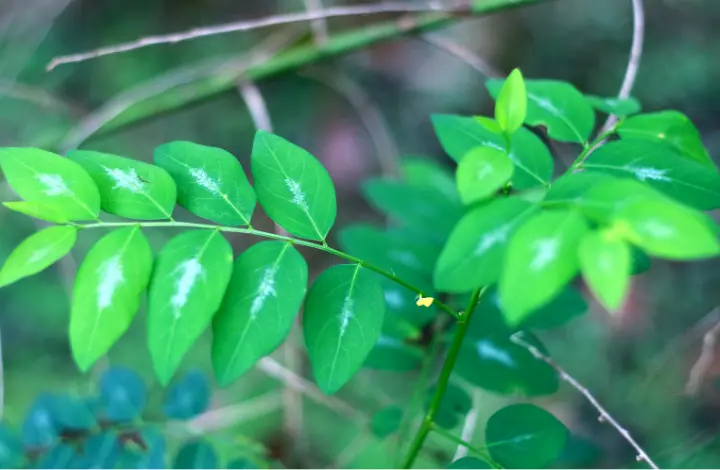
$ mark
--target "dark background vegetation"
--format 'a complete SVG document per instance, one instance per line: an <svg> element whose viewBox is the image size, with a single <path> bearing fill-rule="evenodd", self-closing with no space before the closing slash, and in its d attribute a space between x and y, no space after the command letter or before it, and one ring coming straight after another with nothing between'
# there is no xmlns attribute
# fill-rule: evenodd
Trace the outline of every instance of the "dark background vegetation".
<svg viewBox="0 0 720 470"><path fill-rule="evenodd" d="M81 123L82 118L123 91L139 86L160 74L213 57L240 55L280 29L272 28L148 48L61 67L47 74L43 68L52 57L155 34L303 9L302 0L0 0L0 146L41 146L49 149ZM635 279L631 297L622 312L613 318L594 305L589 314L541 337L558 362L594 392L661 465L688 468L720 466L720 443L716 438L720 416L720 398L716 384L720 361L709 369L697 394L684 393L689 371L697 359L706 333L720 318L712 309L720 303L720 264L717 260L689 264L653 263L651 270ZM339 208L337 228L356 220L382 221L360 197L360 181L386 170L398 156L419 155L450 164L432 133L430 113L492 114L492 103L484 85L484 76L458 59L417 38L406 37L259 82L276 132L309 150L327 166L338 188ZM608 97L617 93L625 69L632 32L632 14L629 0L557 0L479 19L469 19L433 34L465 45L503 74L519 66L527 78L566 79L585 92ZM304 398L300 424L282 393L284 385L255 370L229 388L215 391L212 408L229 407L220 421L208 423L210 437L226 455L243 446L264 445L288 466L391 466L395 441L379 442L368 436L365 422L344 417ZM675 108L687 114L697 125L712 156L720 152L720 67L719 2L712 0L646 0L647 26L644 54L634 92L646 111ZM71 360L67 339L69 287L79 261L95 239L85 233L69 258L48 271L0 291L5 422L18 424L34 397L42 391L88 391L93 377L80 375ZM233 90L111 134L91 138L82 146L149 161L155 145L181 139L226 148L247 164L255 127L241 96ZM596 467L633 465L633 451L607 426L597 422L597 415L574 390L563 388L559 394L539 401L573 429L592 440L598 451L580 449L566 464ZM371 412L406 395L413 376L365 371L339 394L359 409ZM111 352L108 362L132 366L153 384L141 313L129 332ZM0 213L0 260L37 227L33 220L1 208ZM300 334L275 359L309 377ZM184 367L210 370L208 334L184 361ZM480 423L509 398L477 391ZM384 19L380 16L331 20L330 33ZM305 252L313 277L334 261L317 252ZM562 146L554 148L560 170L577 149ZM433 438L429 444L448 459L455 449ZM255 241L238 236L230 238L237 251ZM170 235L151 232L156 248ZM271 221L257 219L256 228L272 229ZM1 200L10 199L10 189L0 186ZM431 452L418 465L435 465ZM345 0L323 0L326 6L346 4ZM482 443L481 425L475 439ZM98 364L96 375L108 364Z"/></svg>

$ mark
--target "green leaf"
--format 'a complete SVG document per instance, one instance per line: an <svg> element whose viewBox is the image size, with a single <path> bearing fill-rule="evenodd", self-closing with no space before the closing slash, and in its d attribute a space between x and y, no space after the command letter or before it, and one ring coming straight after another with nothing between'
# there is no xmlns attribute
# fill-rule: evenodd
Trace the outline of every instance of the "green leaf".
<svg viewBox="0 0 720 470"><path fill-rule="evenodd" d="M11 210L27 215L34 218L59 224L63 224L69 222L69 219L63 215L62 209L55 206L55 205L43 202L11 201L13 202L3 202L2 204Z"/></svg>
<svg viewBox="0 0 720 470"><path fill-rule="evenodd" d="M433 115L432 120L439 140L444 149L456 162L460 162L468 152L478 147L490 147L502 151L506 150L505 138L501 133L490 130L475 118L449 115ZM549 151L540 138L528 129L520 127L511 137L509 156L515 166L515 170L511 179L513 187L520 190L527 189L540 185L548 186L553 173L553 160Z"/></svg>
<svg viewBox="0 0 720 470"><path fill-rule="evenodd" d="M163 412L169 419L188 420L206 411L209 406L211 393L207 378L200 371L190 371L182 376L179 380L174 383L167 392L163 404Z"/></svg>
<svg viewBox="0 0 720 470"><path fill-rule="evenodd" d="M36 274L46 269L69 253L76 242L77 234L77 228L69 226L56 226L43 229L31 235L21 242L10 254L0 270L0 287L6 286L26 277Z"/></svg>
<svg viewBox="0 0 720 470"><path fill-rule="evenodd" d="M526 319L520 326L524 329L552 329L557 328L578 317L584 314L588 311L588 306L587 302L583 296L578 290L571 286L567 286L552 300L544 306L536 310L526 318Z"/></svg>
<svg viewBox="0 0 720 470"><path fill-rule="evenodd" d="M258 469L265 468L253 460L246 458L237 458L228 463L225 468L230 469Z"/></svg>
<svg viewBox="0 0 720 470"><path fill-rule="evenodd" d="M699 132L690 119L678 111L661 111L653 113L642 114L629 118L623 122L619 129L619 133L622 139L627 140L634 139L655 141L671 147L681 155L693 160L704 166L716 167L704 146Z"/></svg>
<svg viewBox="0 0 720 470"><path fill-rule="evenodd" d="M549 465L563 453L570 433L563 423L546 411L532 404L513 404L497 411L488 420L485 432L487 447L493 460L506 468L543 468Z"/></svg>
<svg viewBox="0 0 720 470"><path fill-rule="evenodd" d="M394 433L399 429L403 416L403 410L395 406L384 408L374 414L370 423L372 434L379 438L383 439Z"/></svg>
<svg viewBox="0 0 720 470"><path fill-rule="evenodd" d="M78 468L115 468L116 463L120 456L121 446L119 441L120 437L115 430L106 430L99 433L90 435L85 441L82 455L78 462L82 464Z"/></svg>
<svg viewBox="0 0 720 470"><path fill-rule="evenodd" d="M508 76L498 94L495 109L495 118L500 127L509 135L513 133L521 127L526 117L528 101L527 93L525 83L520 69L514 69Z"/></svg>
<svg viewBox="0 0 720 470"><path fill-rule="evenodd" d="M327 171L318 160L305 150L274 134L260 130L256 132L252 153L252 172L259 201L269 217L293 235L307 239L324 241L336 218L336 197L333 183Z"/></svg>
<svg viewBox="0 0 720 470"><path fill-rule="evenodd" d="M463 457L456 460L446 467L446 469L492 469L493 467L488 463L476 458L472 457Z"/></svg>
<svg viewBox="0 0 720 470"><path fill-rule="evenodd" d="M158 146L154 152L154 162L169 172L178 184L178 203L195 215L219 224L233 226L249 225L256 203L256 195L249 183L246 174L235 156L222 149L184 141L174 141Z"/></svg>
<svg viewBox="0 0 720 470"><path fill-rule="evenodd" d="M626 99L611 98L605 97L599 97L591 95L586 95L585 97L592 107L607 114L613 114L620 118L623 118L632 114L635 114L641 111L641 103L636 99L631 97Z"/></svg>
<svg viewBox="0 0 720 470"><path fill-rule="evenodd" d="M24 457L24 451L22 443L13 430L11 430L5 423L0 423L0 468L22 468Z"/></svg>
<svg viewBox="0 0 720 470"><path fill-rule="evenodd" d="M384 370L398 372L410 371L419 369L423 358L423 350L418 347L406 344L401 340L389 335L381 334L373 348L368 355L362 367L377 370Z"/></svg>
<svg viewBox="0 0 720 470"><path fill-rule="evenodd" d="M273 352L287 336L301 306L307 289L308 267L302 255L288 243L277 241L268 241L254 244L235 261L233 272L222 306L213 319L213 334L212 359L216 377L221 385L227 385L247 371L261 358Z"/></svg>
<svg viewBox="0 0 720 470"><path fill-rule="evenodd" d="M167 384L177 369L183 357L206 328L220 306L232 272L232 248L219 231L211 230L194 230L177 235L166 244L158 255L150 286L148 316L148 339L151 356L157 377L163 385Z"/></svg>
<svg viewBox="0 0 720 470"><path fill-rule="evenodd" d="M617 229L620 234L650 255L675 260L687 260L713 257L720 253L720 246L716 232L712 230L704 215L671 201L658 199L639 199L626 204L615 212Z"/></svg>
<svg viewBox="0 0 720 470"><path fill-rule="evenodd" d="M511 197L493 200L468 212L457 224L450 235L436 264L434 274L434 285L439 291L459 293L470 291L480 286L495 283L499 278L508 241L514 230L536 210L536 206L518 198Z"/></svg>
<svg viewBox="0 0 720 470"><path fill-rule="evenodd" d="M115 366L106 370L101 376L99 381L100 397L103 418L113 423L127 422L133 420L141 414L147 402L147 389L141 378L132 370L122 367Z"/></svg>
<svg viewBox="0 0 720 470"><path fill-rule="evenodd" d="M448 382L446 389L435 416L434 422L437 426L448 429L453 429L460 423L472 407L472 399L467 391L452 382ZM434 385L427 390L425 402L425 412L429 409L436 387Z"/></svg>
<svg viewBox="0 0 720 470"><path fill-rule="evenodd" d="M604 307L611 312L615 312L621 307L628 289L631 272L632 257L630 247L626 242L606 230L589 232L581 240L578 253L580 268L584 279L593 293Z"/></svg>
<svg viewBox="0 0 720 470"><path fill-rule="evenodd" d="M455 180L453 175L448 169L433 161L426 158L412 158L406 157L401 160L401 173L405 181L411 184L432 188L449 200L455 202L459 202L459 197Z"/></svg>
<svg viewBox="0 0 720 470"><path fill-rule="evenodd" d="M108 213L136 220L150 220L171 218L176 199L176 189L175 182L167 172L161 168L139 161L115 155L93 151L77 150L68 153L68 158L82 166L92 177L100 191L102 210Z"/></svg>
<svg viewBox="0 0 720 470"><path fill-rule="evenodd" d="M365 196L372 206L410 228L428 233L427 238L432 237L433 240L443 240L463 214L465 209L458 203L442 198L434 188L413 186L403 182L378 179L371 179L364 182L362 188Z"/></svg>
<svg viewBox="0 0 720 470"><path fill-rule="evenodd" d="M622 140L606 144L592 153L582 166L589 170L598 171L620 177L629 177L645 183L651 187L679 201L702 210L712 210L720 207L720 173L708 170L707 166L681 158L670 146L647 140L636 140Z"/></svg>
<svg viewBox="0 0 720 470"><path fill-rule="evenodd" d="M577 212L568 210L549 210L538 214L520 226L510 240L500 278L499 293L502 309L509 324L513 325L521 323L534 310L543 306L555 297L559 292L576 274L578 267L576 252L578 243L587 230L587 223Z"/></svg>
<svg viewBox="0 0 720 470"><path fill-rule="evenodd" d="M94 245L80 266L74 287L70 319L70 342L74 359L80 369L85 371L109 350L128 328L139 308L141 297L149 282L153 263L152 252L148 241L138 225L115 230L106 235Z"/></svg>
<svg viewBox="0 0 720 470"><path fill-rule="evenodd" d="M25 201L50 204L68 220L89 220L98 218L100 207L100 195L98 189L90 175L78 164L51 152L30 148L0 148L0 165L10 186Z"/></svg>
<svg viewBox="0 0 720 470"><path fill-rule="evenodd" d="M187 442L179 449L173 464L173 468L178 469L202 469L219 468L219 458L216 451L210 442L202 438L196 440Z"/></svg>
<svg viewBox="0 0 720 470"><path fill-rule="evenodd" d="M385 307L384 297L381 286L374 274L358 265L345 264L333 266L319 275L309 292L305 304L303 319L303 329L305 341L314 376L319 387L325 394L332 394L339 390L360 368L380 336Z"/></svg>
<svg viewBox="0 0 720 470"><path fill-rule="evenodd" d="M479 147L469 152L460 162L457 169L457 180L458 190L463 204L469 205L488 198L492 196L509 181L514 171L514 165L506 153L491 147Z"/></svg>
<svg viewBox="0 0 720 470"><path fill-rule="evenodd" d="M545 125L547 129L548 135L557 141L583 143L587 141L595 125L595 115L592 108L583 95L574 86L565 82L549 80L526 80L525 84L527 89L527 114L525 121L528 125L536 126ZM493 98L497 99L505 81L500 79L490 79L486 81L486 86Z"/></svg>
<svg viewBox="0 0 720 470"><path fill-rule="evenodd" d="M566 203L572 205L581 202L587 192L598 183L615 179L607 174L596 171L581 171L583 172L565 174L554 181L545 198L545 202L562 203Z"/></svg>

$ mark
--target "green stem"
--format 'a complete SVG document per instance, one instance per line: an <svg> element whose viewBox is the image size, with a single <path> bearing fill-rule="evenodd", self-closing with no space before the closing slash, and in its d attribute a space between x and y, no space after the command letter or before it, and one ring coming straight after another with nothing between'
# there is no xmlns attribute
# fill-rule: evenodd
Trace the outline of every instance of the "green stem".
<svg viewBox="0 0 720 470"><path fill-rule="evenodd" d="M138 222L104 222L89 224L74 224L81 229L106 228L134 226L139 226L147 228L190 228L218 230L223 232L240 233L287 242L296 245L308 247L319 250L358 264L385 277L419 295L424 296L428 293L406 282L390 272L351 255L323 244L262 231L250 228L230 227L199 223L167 221L147 222L136 221ZM457 319L462 320L463 316L439 300L434 300L433 304L441 310Z"/></svg>
<svg viewBox="0 0 720 470"><path fill-rule="evenodd" d="M100 132L121 128L150 117L183 107L191 103L234 89L239 79L243 76L255 82L307 66L322 60L334 58L387 41L411 34L428 32L454 24L468 15L457 12L433 12L411 16L407 15L399 19L362 27L346 32L332 35L328 40L319 46L312 41L300 44L270 58L266 61L246 69L223 71L185 85L177 86L127 109L106 125ZM544 2L549 0L484 0L469 2L467 14L479 16L528 5Z"/></svg>
<svg viewBox="0 0 720 470"><path fill-rule="evenodd" d="M402 468L411 468L415 461L433 425L434 418L440 406L454 367L461 349L463 341L468 329L472 315L482 295L483 295L487 287L483 287L474 291L472 295L467 308L464 313L458 321L457 329L455 333L440 374L430 405L421 425L415 435Z"/></svg>
<svg viewBox="0 0 720 470"><path fill-rule="evenodd" d="M483 460L492 466L497 468L498 467L497 463L492 460L488 453L479 448L474 446L460 438L436 425L432 425L432 431L450 441L458 445L462 446L466 448L475 454Z"/></svg>
<svg viewBox="0 0 720 470"><path fill-rule="evenodd" d="M568 173L572 173L580 169L585 160L589 155L589 154L595 150L600 143L610 136L616 132L617 125L600 135L589 145L585 145L582 152L578 156L572 164L568 170Z"/></svg>

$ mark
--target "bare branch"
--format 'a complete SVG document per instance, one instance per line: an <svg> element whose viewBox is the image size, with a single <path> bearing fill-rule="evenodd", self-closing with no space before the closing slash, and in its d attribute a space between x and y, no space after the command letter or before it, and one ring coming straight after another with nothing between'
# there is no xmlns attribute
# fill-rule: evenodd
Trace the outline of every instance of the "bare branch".
<svg viewBox="0 0 720 470"><path fill-rule="evenodd" d="M720 335L720 320L704 335L701 353L697 361L691 369L688 380L685 387L685 393L689 395L695 395L697 394L710 367L714 359L718 335ZM720 312L720 308L713 309L714 315Z"/></svg>
<svg viewBox="0 0 720 470"><path fill-rule="evenodd" d="M325 43L328 37L328 28L326 18L319 18L311 21L311 25L315 42L316 45L320 46ZM323 10L322 0L304 0L305 7L308 13L316 13Z"/></svg>
<svg viewBox="0 0 720 470"><path fill-rule="evenodd" d="M353 418L365 420L366 418L362 413L346 402L336 397L324 395L315 385L302 377L287 369L270 357L265 357L259 361L257 367L268 375L282 382L287 386L304 393L307 397L338 412L339 413Z"/></svg>
<svg viewBox="0 0 720 470"><path fill-rule="evenodd" d="M403 2L390 2L371 5L354 5L329 8L323 10L292 13L284 15L277 15L258 19L241 21L192 29L188 31L162 35L148 36L134 41L101 48L86 52L57 57L48 64L46 70L50 71L62 64L76 63L108 55L130 51L154 45L165 44L173 44L184 41L233 32L248 31L273 26L324 19L335 17L370 15L386 13L436 12L465 12L469 6L467 0L462 0L454 5L432 2L425 5L407 1Z"/></svg>
<svg viewBox="0 0 720 470"><path fill-rule="evenodd" d="M279 393L273 392L244 402L208 411L200 415L186 423L182 423L182 429L188 433L198 435L227 428L241 422L256 418L280 408L282 401ZM177 422L172 422L168 425L177 425Z"/></svg>
<svg viewBox="0 0 720 470"><path fill-rule="evenodd" d="M630 54L625 74L618 96L619 99L628 99L635 82L641 59L643 48L645 25L645 20L643 0L631 0L633 11L633 36ZM599 132L600 135L610 130L617 122L617 116L610 115Z"/></svg>
<svg viewBox="0 0 720 470"><path fill-rule="evenodd" d="M463 45L446 38L433 34L427 34L419 36L420 39L429 44L464 62L468 65L487 77L501 77L503 74L488 62Z"/></svg>
<svg viewBox="0 0 720 470"><path fill-rule="evenodd" d="M363 124L366 128L375 146L382 173L385 176L395 176L399 173L398 152L397 145L390 132L388 124L380 111L379 107L358 84L349 77L338 70L333 71L319 68L314 68L309 71L303 72L302 75L312 78L328 86L344 96L355 110Z"/></svg>
<svg viewBox="0 0 720 470"><path fill-rule="evenodd" d="M607 422L614 427L624 440L625 440L634 448L637 453L637 461L645 461L652 469L659 469L653 461L634 439L628 431L617 422L592 394L591 392L570 375L551 358L542 353L534 346L524 341L515 334L510 338L513 342L527 349L535 358L544 362L554 369L560 378L569 384L584 396L588 401L599 413L599 420L602 422Z"/></svg>
<svg viewBox="0 0 720 470"><path fill-rule="evenodd" d="M238 90L243 98L248 108L255 126L257 129L272 132L273 127L265 101L257 86L252 82L248 80L242 80L238 85Z"/></svg>
<svg viewBox="0 0 720 470"><path fill-rule="evenodd" d="M69 133L59 145L61 152L76 148L101 128L132 106L172 88L182 86L207 77L216 75L229 69L240 73L257 64L264 62L298 37L299 33L299 28L290 28L272 35L243 57L219 60L215 59L174 70L121 93L110 100L100 108L84 118L75 129Z"/></svg>
<svg viewBox="0 0 720 470"><path fill-rule="evenodd" d="M472 408L465 418L461 434L461 440L467 442L472 442L478 419L478 412L480 397L480 391L475 387L473 387L471 395L472 399ZM453 461L466 456L468 452L468 448L463 445L458 445L454 456Z"/></svg>

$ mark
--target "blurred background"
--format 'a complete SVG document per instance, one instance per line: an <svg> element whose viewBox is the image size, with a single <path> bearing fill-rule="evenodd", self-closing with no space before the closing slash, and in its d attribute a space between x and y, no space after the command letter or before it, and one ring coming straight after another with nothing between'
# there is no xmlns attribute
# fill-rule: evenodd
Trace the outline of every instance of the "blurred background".
<svg viewBox="0 0 720 470"><path fill-rule="evenodd" d="M241 91L231 83L216 94L204 92L226 72L222 64L246 62L259 52L273 53L308 37L312 24L273 27L151 47L62 66L46 73L45 67L53 57L187 28L304 10L304 0L0 0L0 146L35 146L58 152L77 146L149 161L156 145L173 140L189 140L230 150L247 169L255 124ZM339 210L336 228L358 220L383 222L360 196L360 182L371 176L395 174L398 157L411 155L431 159L453 171L432 130L430 114L492 115L492 103L484 86L485 74L504 74L519 66L526 77L568 80L585 93L615 96L625 71L632 34L632 13L630 0L554 0L481 18L466 18L426 36L403 37L256 81L275 132L312 152L327 167L337 186ZM541 337L557 361L593 392L636 437L660 465L681 468L720 467L718 361L713 361L697 387L687 390L690 369L701 353L704 338L720 320L720 261L685 264L654 262L649 271L635 278L632 294L622 313L612 318L593 304L590 313ZM388 467L397 442L372 439L365 422L336 413L322 403L286 393L282 384L258 369L227 389L215 389L212 408L226 409L203 429L226 455L245 445L290 467ZM67 336L69 293L77 265L99 234L83 235L71 256L43 273L0 290L0 310L5 422L18 425L37 393L91 389L93 375L80 375L70 357ZM678 109L695 121L712 156L720 151L720 34L720 2L713 0L646 0L645 49L633 94L647 111ZM597 415L576 391L562 387L559 393L539 401L587 440L556 465L591 467L634 466L634 453L609 426L597 422ZM412 374L365 371L339 395L361 412L371 412L406 395ZM153 384L141 312L129 331L94 374L110 363L131 366ZM0 261L38 226L34 220L1 207L0 212ZM273 356L287 367L309 378L300 334ZM329 20L328 35L398 18L391 14ZM497 407L515 398L476 391L477 419L482 423ZM185 359L183 368L199 368L209 373L209 332ZM95 133L134 102L146 117L127 126ZM433 466L454 454L453 446L430 440L439 454L426 453L418 465ZM313 277L335 261L318 252L304 251ZM560 170L578 149L564 145L553 147ZM237 236L229 238L238 252L255 241ZM156 249L172 234L148 232ZM272 222L256 214L255 228L273 230ZM471 64L448 52L448 45L473 59ZM321 0L325 7L352 4L349 0ZM0 200L13 199L10 189L1 185ZM172 87L178 93L162 95Z"/></svg>

